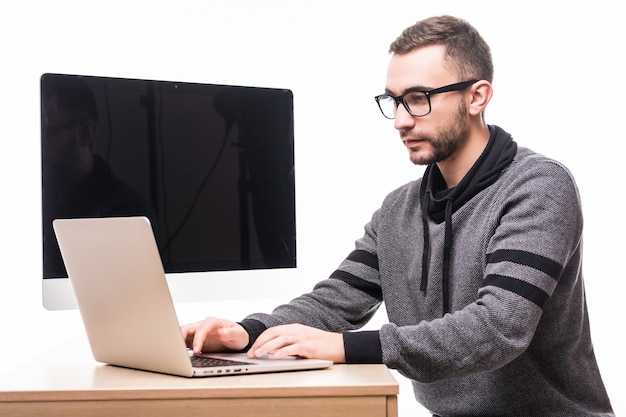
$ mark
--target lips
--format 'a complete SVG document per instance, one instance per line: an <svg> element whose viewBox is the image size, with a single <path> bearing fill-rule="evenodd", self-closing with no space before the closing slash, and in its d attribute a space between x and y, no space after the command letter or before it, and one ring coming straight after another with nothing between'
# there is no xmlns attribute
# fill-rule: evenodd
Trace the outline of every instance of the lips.
<svg viewBox="0 0 626 417"><path fill-rule="evenodd" d="M402 138L403 142L407 148L412 148L419 145L425 141L423 140L412 138Z"/></svg>

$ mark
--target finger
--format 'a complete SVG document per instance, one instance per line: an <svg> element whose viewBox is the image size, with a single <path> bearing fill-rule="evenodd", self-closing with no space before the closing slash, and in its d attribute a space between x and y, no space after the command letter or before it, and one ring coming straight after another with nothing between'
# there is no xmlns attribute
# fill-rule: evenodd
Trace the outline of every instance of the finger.
<svg viewBox="0 0 626 417"><path fill-rule="evenodd" d="M202 353L205 345L216 331L219 325L219 322L213 318L207 318L196 327L193 337L192 348L194 354L198 354Z"/></svg>
<svg viewBox="0 0 626 417"><path fill-rule="evenodd" d="M234 322L226 320L211 318L207 318L196 331L194 336L193 347L194 353L200 353L203 351L212 351L210 352L229 350L239 350L245 347L249 341L249 336L246 330L240 325Z"/></svg>
<svg viewBox="0 0 626 417"><path fill-rule="evenodd" d="M181 327L181 333L187 347L190 348L192 347L193 339L197 328L199 324L200 323L194 323L192 324L187 324Z"/></svg>
<svg viewBox="0 0 626 417"><path fill-rule="evenodd" d="M248 354L252 357L256 357L263 356L267 351L267 344L273 340L280 335L277 331L283 326L276 326L278 327L273 327L266 330L259 335L248 351Z"/></svg>
<svg viewBox="0 0 626 417"><path fill-rule="evenodd" d="M271 340L255 348L254 347L249 350L249 356L258 358L267 355L271 355L275 357L281 357L280 351L283 349L294 344L285 339L287 338L281 336Z"/></svg>
<svg viewBox="0 0 626 417"><path fill-rule="evenodd" d="M216 335L219 340L224 344L228 346L234 346L242 343L242 336L244 336L240 330L234 326L228 327L223 327L216 330ZM247 345L247 340L244 345Z"/></svg>
<svg viewBox="0 0 626 417"><path fill-rule="evenodd" d="M189 338L190 334L190 330L187 324L186 326L181 326L180 331L181 329L181 334L188 348L189 346L190 348L189 342L190 342Z"/></svg>
<svg viewBox="0 0 626 417"><path fill-rule="evenodd" d="M267 329L259 335L255 342L251 348L259 347L276 338L281 336L285 336L289 335L293 336L297 335L298 329L297 325L279 325Z"/></svg>
<svg viewBox="0 0 626 417"><path fill-rule="evenodd" d="M183 332L183 339L187 348L191 348L193 343L193 333L187 332Z"/></svg>
<svg viewBox="0 0 626 417"><path fill-rule="evenodd" d="M312 358L311 352L305 344L297 343L290 343L286 344L279 348L267 353L277 359L284 358L290 356L295 356L305 358Z"/></svg>
<svg viewBox="0 0 626 417"><path fill-rule="evenodd" d="M253 345L249 351L253 357L260 357L266 354L269 354L276 357L281 357L285 356L285 348L290 347L289 351L297 351L299 343L299 339L297 335L281 333L279 330L287 330L285 329L276 329L276 330L262 335Z"/></svg>

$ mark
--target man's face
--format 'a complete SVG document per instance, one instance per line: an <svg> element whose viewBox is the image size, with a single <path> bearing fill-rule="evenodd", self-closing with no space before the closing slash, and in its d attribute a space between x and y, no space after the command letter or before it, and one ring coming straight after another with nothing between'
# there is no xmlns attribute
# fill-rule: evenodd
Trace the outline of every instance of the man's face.
<svg viewBox="0 0 626 417"><path fill-rule="evenodd" d="M82 158L89 152L88 143L81 133L81 126L85 125L86 121L82 118L64 112L58 102L55 96L44 101L43 105L42 132L42 145L44 148L44 168L47 174L54 178L74 175L77 170Z"/></svg>
<svg viewBox="0 0 626 417"><path fill-rule="evenodd" d="M469 126L467 106L463 98L463 92L456 91L433 95L430 99L431 112L424 117L415 117L408 113L402 104L398 106L394 123L394 127L399 131L401 139L409 151L411 161L415 164L426 165L454 158L455 154L466 142L469 136ZM440 44L416 49L405 54L393 54L388 68L386 89L390 94L399 96L408 90L418 88L425 91L461 81L456 73L445 60L445 47Z"/></svg>

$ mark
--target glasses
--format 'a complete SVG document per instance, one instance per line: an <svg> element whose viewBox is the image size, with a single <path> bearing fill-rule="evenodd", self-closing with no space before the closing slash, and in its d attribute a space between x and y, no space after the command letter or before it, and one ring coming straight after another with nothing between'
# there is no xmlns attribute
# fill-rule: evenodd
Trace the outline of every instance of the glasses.
<svg viewBox="0 0 626 417"><path fill-rule="evenodd" d="M83 117L78 119L72 119L58 124L45 127L42 128L42 136L46 138L51 137L64 130L76 127L82 125L86 121Z"/></svg>
<svg viewBox="0 0 626 417"><path fill-rule="evenodd" d="M385 117L389 119L395 119L398 107L402 103L407 112L413 116L418 117L422 117L428 115L431 111L431 106L430 97L436 94L455 91L461 91L466 89L479 80L468 80L425 91L421 90L411 90L399 96L387 94L378 95L375 98L380 110Z"/></svg>

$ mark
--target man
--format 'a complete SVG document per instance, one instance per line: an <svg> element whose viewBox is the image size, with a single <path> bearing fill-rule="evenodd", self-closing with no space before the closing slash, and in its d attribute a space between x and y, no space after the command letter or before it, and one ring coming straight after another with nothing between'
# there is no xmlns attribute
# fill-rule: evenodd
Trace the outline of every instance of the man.
<svg viewBox="0 0 626 417"><path fill-rule="evenodd" d="M52 221L57 218L144 215L151 219L153 227L157 225L154 209L144 197L115 175L102 157L94 153L94 144L97 135L98 109L95 95L85 80L81 77L52 74L45 74L42 78L42 106L41 119L42 132L43 232L44 277L48 278L63 277L67 275L52 226Z"/></svg>
<svg viewBox="0 0 626 417"><path fill-rule="evenodd" d="M506 131L485 123L484 112L492 95L493 66L489 47L469 23L449 16L426 19L405 30L392 45L385 94L375 97L385 117L392 118L413 163L428 165L423 177L390 193L372 217L355 249L329 278L316 285L313 291L275 309L272 314L253 314L239 323L213 318L182 327L183 335L195 352L227 349L248 351L250 357L267 354L327 358L339 363L384 363L412 380L417 400L438 416L610 416L614 415L600 376L591 344L581 271L582 214L576 186L568 170L556 162L517 145ZM353 331L364 325L384 300L390 322L377 331Z"/></svg>

